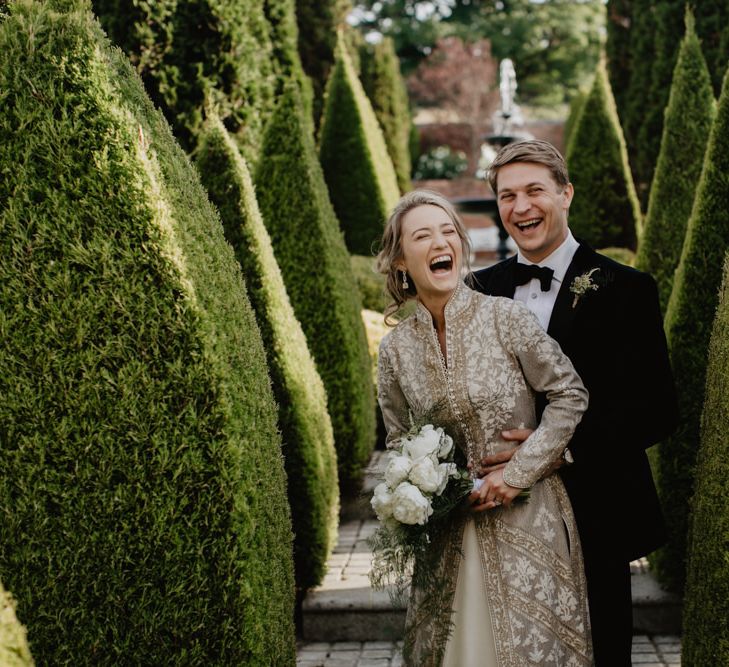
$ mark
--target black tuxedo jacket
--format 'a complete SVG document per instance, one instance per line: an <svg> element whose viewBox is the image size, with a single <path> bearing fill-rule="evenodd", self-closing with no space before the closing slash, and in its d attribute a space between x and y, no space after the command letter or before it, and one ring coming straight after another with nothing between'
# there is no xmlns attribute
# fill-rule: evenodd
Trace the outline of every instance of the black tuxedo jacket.
<svg viewBox="0 0 729 667"><path fill-rule="evenodd" d="M560 472L573 505L586 557L604 553L631 560L654 550L665 541L665 527L645 450L675 430L678 415L674 383L670 367L655 281L648 275L616 262L580 244L560 287L547 332L557 340L574 365L589 392L589 406L569 445L575 463L562 468ZM513 298L515 256L501 263L474 273L473 288L486 294ZM574 303L575 295L570 290L573 280L595 268L591 281L599 288L587 292Z"/></svg>

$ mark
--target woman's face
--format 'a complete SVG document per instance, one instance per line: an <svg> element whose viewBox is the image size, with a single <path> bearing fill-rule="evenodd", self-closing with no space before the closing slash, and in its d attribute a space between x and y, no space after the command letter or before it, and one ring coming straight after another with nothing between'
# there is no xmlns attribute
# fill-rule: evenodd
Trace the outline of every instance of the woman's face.
<svg viewBox="0 0 729 667"><path fill-rule="evenodd" d="M401 230L401 243L403 258L397 266L398 270L406 270L416 288L420 298L448 296L455 290L461 278L463 246L455 224L443 209L434 205L422 205L410 210L403 218Z"/></svg>

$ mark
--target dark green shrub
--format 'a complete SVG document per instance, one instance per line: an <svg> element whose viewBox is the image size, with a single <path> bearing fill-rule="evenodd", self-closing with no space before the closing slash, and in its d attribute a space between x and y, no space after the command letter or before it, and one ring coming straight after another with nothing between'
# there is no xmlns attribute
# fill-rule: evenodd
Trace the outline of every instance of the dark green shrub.
<svg viewBox="0 0 729 667"><path fill-rule="evenodd" d="M213 117L208 119L201 133L197 161L202 180L221 215L226 237L234 249L248 287L248 292L264 342L275 397L278 407L294 532L294 561L297 587L303 591L320 583L325 573L327 558L337 539L338 494L336 454L324 387L308 350L305 337L289 301L281 274L259 211L247 165L219 119Z"/></svg>
<svg viewBox="0 0 729 667"><path fill-rule="evenodd" d="M273 108L278 64L276 58L284 48L277 51L271 41L271 29L264 12L265 0L167 0L163 2L139 2L135 0L93 0L93 8L112 41L120 46L130 57L153 100L162 110L184 148L191 151L195 146L195 138L202 124L206 100L211 102L249 159L257 155L263 129Z"/></svg>
<svg viewBox="0 0 729 667"><path fill-rule="evenodd" d="M626 96L631 77L630 43L632 19L632 0L606 0L606 27L607 37L605 45L606 63L619 117L623 128L625 128Z"/></svg>
<svg viewBox="0 0 729 667"><path fill-rule="evenodd" d="M564 126L564 135L563 140L566 154L569 150L570 143L587 99L587 93L583 91L578 91L572 99L570 103L568 116Z"/></svg>
<svg viewBox="0 0 729 667"><path fill-rule="evenodd" d="M464 172L468 169L468 159L463 151L456 151L445 145L441 145L432 148L419 156L415 166L413 175L416 180L435 179L454 179Z"/></svg>
<svg viewBox="0 0 729 667"><path fill-rule="evenodd" d="M387 296L384 276L377 271L375 265L375 257L352 255L350 258L352 270L359 292L363 308L381 313L383 313L389 302L389 297Z"/></svg>
<svg viewBox="0 0 729 667"><path fill-rule="evenodd" d="M570 211L570 226L575 235L582 238L594 247L618 246L636 249L637 230L640 224L640 211L628 163L625 145L604 65L600 64L597 70L594 83L581 113L567 152L567 161L570 175L575 191Z"/></svg>
<svg viewBox="0 0 729 667"><path fill-rule="evenodd" d="M330 197L344 234L347 247L353 254L370 255L374 245L381 237L385 221L399 197L397 178L375 115L352 65L340 33L334 66L327 84L325 106L320 135L320 158Z"/></svg>
<svg viewBox="0 0 729 667"><path fill-rule="evenodd" d="M411 123L408 98L398 59L391 39L386 37L376 44L366 43L360 50L360 79L383 132L389 154L395 168L398 184L401 192L408 192L411 188L410 176L411 168L409 145L410 127Z"/></svg>
<svg viewBox="0 0 729 667"><path fill-rule="evenodd" d="M709 74L693 26L693 18L687 14L687 30L680 48L667 108L659 156L637 259L637 268L652 274L658 284L661 309L664 313L670 296L675 271L680 258L685 232L702 166L715 106Z"/></svg>
<svg viewBox="0 0 729 667"><path fill-rule="evenodd" d="M616 261L629 266L634 266L635 258L635 253L628 248L610 247L608 248L603 248L598 250L598 252Z"/></svg>
<svg viewBox="0 0 729 667"><path fill-rule="evenodd" d="M621 124L623 129L635 182L642 196L647 193L648 184L639 169L644 162L641 153L642 147L638 141L638 137L648 106L651 87L653 63L656 57L655 46L656 22L654 12L655 0L630 0L628 23L629 27L629 78L626 89L620 89L621 105Z"/></svg>
<svg viewBox="0 0 729 667"><path fill-rule="evenodd" d="M729 664L729 559L729 497L726 492L726 484L729 477L729 441L726 436L729 426L729 262L725 262L723 284L720 295L720 301L711 336L707 369L706 397L701 424L701 439L697 460L690 532L688 543L688 563L683 625L682 664L691 667Z"/></svg>
<svg viewBox="0 0 729 667"><path fill-rule="evenodd" d="M0 575L17 599L33 651L40 664L188 665L193 664L294 664L292 535L276 416L263 347L238 264L196 174L122 52L112 48L88 10L54 11L55 3L20 0L0 26L0 329L0 518Z"/></svg>
<svg viewBox="0 0 729 667"><path fill-rule="evenodd" d="M0 665L7 667L31 667L34 663L27 643L26 630L18 620L15 613L16 607L15 601L10 593L6 591L0 581Z"/></svg>
<svg viewBox="0 0 729 667"><path fill-rule="evenodd" d="M729 246L729 227L726 220L726 212L729 208L729 75L725 80L712 129L681 256L665 318L666 333L677 387L681 420L677 432L659 447L657 470L660 496L668 522L669 538L667 545L657 552L654 561L660 578L668 587L681 591L685 580L686 552L689 506L692 494L696 456L699 445L699 424L704 398L708 344L717 304L724 257Z"/></svg>
<svg viewBox="0 0 729 667"><path fill-rule="evenodd" d="M326 389L337 452L340 488L348 492L357 485L372 450L374 434L374 403L366 341L361 315L361 305L350 263L324 181L296 88L290 85L280 100L265 136L263 153L267 158L260 161L255 179L259 204L289 296Z"/></svg>
<svg viewBox="0 0 729 667"><path fill-rule="evenodd" d="M313 106L313 117L317 128L323 107L324 90L334 59L334 52L337 40L337 28L343 23L352 3L348 0L296 0L296 15L298 26L298 48L304 70L311 80L314 95Z"/></svg>

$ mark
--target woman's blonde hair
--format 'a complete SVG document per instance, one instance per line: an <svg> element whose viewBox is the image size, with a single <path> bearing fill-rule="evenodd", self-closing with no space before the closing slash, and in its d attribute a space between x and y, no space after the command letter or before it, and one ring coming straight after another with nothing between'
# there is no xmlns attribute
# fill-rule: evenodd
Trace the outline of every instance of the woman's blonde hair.
<svg viewBox="0 0 729 667"><path fill-rule="evenodd" d="M402 223L406 214L417 207L427 205L436 206L442 209L452 221L461 240L463 252L463 263L466 273L470 273L470 242L464 225L451 201L436 192L420 189L406 194L398 201L386 223L376 263L377 270L386 276L386 288L393 301L385 310L385 323L391 324L390 317L396 313L403 304L417 296L416 287L410 279L407 290L403 288L401 272L396 268L396 264L403 258L402 243Z"/></svg>

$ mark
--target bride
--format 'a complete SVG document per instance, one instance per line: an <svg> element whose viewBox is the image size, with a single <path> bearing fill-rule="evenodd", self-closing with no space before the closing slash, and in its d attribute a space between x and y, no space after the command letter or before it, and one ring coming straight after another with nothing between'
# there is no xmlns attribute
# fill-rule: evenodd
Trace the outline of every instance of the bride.
<svg viewBox="0 0 729 667"><path fill-rule="evenodd" d="M536 428L504 468L486 476L482 487L470 495L470 509L453 519L446 545L438 545L442 609L427 612L417 589L412 591L406 620L405 664L462 667L545 665L580 667L593 664L583 564L573 512L561 480L552 471L587 406L587 392L568 358L521 302L485 296L469 289L462 280L468 261L469 243L462 223L448 200L435 193L421 190L403 196L387 221L377 268L386 275L388 291L394 301L385 315L391 316L406 300L416 299L416 311L387 334L380 346L378 395L391 447L408 429L410 421L439 410L437 420L453 436L464 459L475 468L483 457L511 446L499 436L504 429ZM546 392L549 403L537 427L535 412L535 392ZM528 502L512 502L526 487L531 489Z"/></svg>

